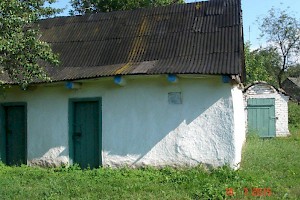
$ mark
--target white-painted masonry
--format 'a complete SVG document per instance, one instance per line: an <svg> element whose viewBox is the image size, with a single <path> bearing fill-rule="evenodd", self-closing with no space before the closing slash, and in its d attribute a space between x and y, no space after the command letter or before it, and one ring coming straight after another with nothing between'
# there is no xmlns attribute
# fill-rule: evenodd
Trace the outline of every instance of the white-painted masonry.
<svg viewBox="0 0 300 200"><path fill-rule="evenodd" d="M242 149L244 142L245 144L246 138L245 115L243 114L244 112L244 105L243 94L241 90L238 86L234 86L232 89L232 93L234 113L234 127L235 127L234 132L234 136L235 156L235 160L236 166L233 167L238 168L239 168L242 154Z"/></svg>
<svg viewBox="0 0 300 200"><path fill-rule="evenodd" d="M277 91L274 87L266 83L258 83L253 85L246 89L246 90L244 94L245 103L244 101L246 107L247 105L247 100L250 98L274 98L275 100L275 113L276 121L275 125L276 129L276 136L287 136L291 133L289 133L288 124L288 103L289 97L281 92ZM246 125L247 127L247 109L245 109Z"/></svg>
<svg viewBox="0 0 300 200"><path fill-rule="evenodd" d="M223 83L221 76L184 76L179 78L177 83L168 82L166 76L126 76L126 85L122 87L115 84L112 77L81 81L80 89L70 90L66 89L63 83L42 84L27 91L22 91L17 87L8 88L2 97L1 102L27 102L27 157L29 165L57 166L63 164L69 164L68 103L70 98L102 97L102 166L120 167L125 165L134 167L146 165L157 166L194 166L201 163L217 166L228 164L232 167L236 167L241 160L241 152L245 136L243 98L241 90L229 83ZM173 104L168 98L168 93L181 93L181 104Z"/></svg>

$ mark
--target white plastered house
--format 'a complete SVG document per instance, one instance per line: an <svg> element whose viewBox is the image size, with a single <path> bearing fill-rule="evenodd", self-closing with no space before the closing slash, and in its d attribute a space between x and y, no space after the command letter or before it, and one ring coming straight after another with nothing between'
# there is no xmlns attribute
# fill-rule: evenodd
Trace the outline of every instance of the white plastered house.
<svg viewBox="0 0 300 200"><path fill-rule="evenodd" d="M128 11L122 11L70 17L61 17L42 20L40 24L42 39L50 44L55 52L59 53L61 61L60 67L47 66L47 70L52 79L52 83L40 82L34 83L25 90L21 90L18 86L14 85L7 89L1 97L1 130L0 151L1 161L7 164L21 164L48 166L56 166L77 163L83 167L112 166L110 167L129 166L136 167L145 165L158 166L194 166L202 163L217 166L228 164L234 168L241 160L241 152L245 136L243 95L240 86L245 76L243 52L242 16L240 0L211 0L202 2Z"/></svg>

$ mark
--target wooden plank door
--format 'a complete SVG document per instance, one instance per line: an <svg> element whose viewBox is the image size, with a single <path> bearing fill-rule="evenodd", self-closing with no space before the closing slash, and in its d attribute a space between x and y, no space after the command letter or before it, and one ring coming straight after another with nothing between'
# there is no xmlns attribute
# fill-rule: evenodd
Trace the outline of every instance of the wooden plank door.
<svg viewBox="0 0 300 200"><path fill-rule="evenodd" d="M275 137L276 133L275 132L275 119L276 121L275 112L275 99L267 98L252 98L247 100L249 101L247 102L248 106L248 129L250 132L254 132L258 133L260 137Z"/></svg>
<svg viewBox="0 0 300 200"><path fill-rule="evenodd" d="M100 163L100 158L99 139L101 139L99 132L100 132L99 121L100 116L99 105L99 101L81 101L77 102L74 102L73 106L74 110L73 123L73 136L74 158L74 163L79 163L80 167L85 168L89 167L92 168L99 167Z"/></svg>
<svg viewBox="0 0 300 200"><path fill-rule="evenodd" d="M6 150L6 164L9 165L15 165L26 164L26 111L25 106L6 106L4 107L5 113L5 118Z"/></svg>

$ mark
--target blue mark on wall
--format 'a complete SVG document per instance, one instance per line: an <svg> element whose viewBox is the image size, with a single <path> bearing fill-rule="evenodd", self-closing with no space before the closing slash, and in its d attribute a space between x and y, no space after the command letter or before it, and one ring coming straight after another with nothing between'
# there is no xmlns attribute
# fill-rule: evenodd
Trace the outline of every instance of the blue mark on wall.
<svg viewBox="0 0 300 200"><path fill-rule="evenodd" d="M227 75L222 75L222 82L225 83L229 83L231 78Z"/></svg>
<svg viewBox="0 0 300 200"><path fill-rule="evenodd" d="M177 81L177 76L173 74L169 74L167 78L168 81L172 83L178 82Z"/></svg>

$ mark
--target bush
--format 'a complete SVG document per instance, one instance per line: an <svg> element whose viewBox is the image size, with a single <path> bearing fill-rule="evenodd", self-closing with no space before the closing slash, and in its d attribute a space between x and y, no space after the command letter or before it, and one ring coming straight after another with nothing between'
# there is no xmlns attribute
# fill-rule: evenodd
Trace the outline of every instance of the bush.
<svg viewBox="0 0 300 200"><path fill-rule="evenodd" d="M300 105L297 105L299 104L293 102L289 102L288 109L289 125L293 126L294 127L299 127L300 129Z"/></svg>

